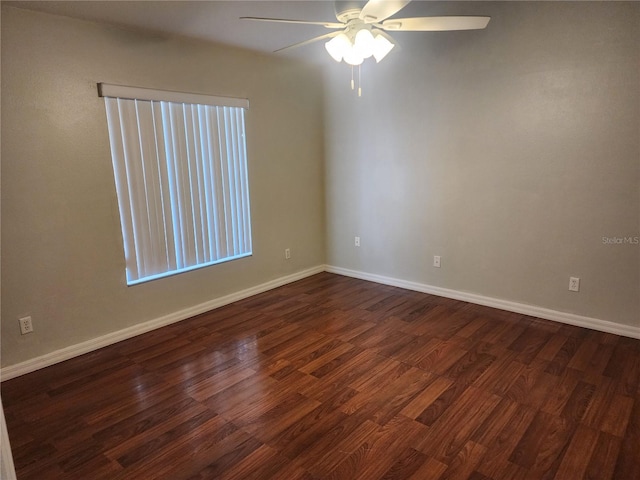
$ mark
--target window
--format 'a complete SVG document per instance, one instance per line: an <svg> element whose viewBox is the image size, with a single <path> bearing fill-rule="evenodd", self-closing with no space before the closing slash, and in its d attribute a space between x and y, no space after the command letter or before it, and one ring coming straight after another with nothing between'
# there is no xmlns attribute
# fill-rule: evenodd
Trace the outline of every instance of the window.
<svg viewBox="0 0 640 480"><path fill-rule="evenodd" d="M160 277L251 255L252 251L244 115L249 100L153 90L104 84L99 84L99 93L105 100L111 150L124 244L127 283L131 285Z"/></svg>

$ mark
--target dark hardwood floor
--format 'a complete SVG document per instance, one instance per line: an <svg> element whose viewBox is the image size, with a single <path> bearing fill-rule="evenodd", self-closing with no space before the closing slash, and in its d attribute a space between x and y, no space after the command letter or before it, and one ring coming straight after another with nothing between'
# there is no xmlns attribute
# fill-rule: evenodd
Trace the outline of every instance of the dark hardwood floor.
<svg viewBox="0 0 640 480"><path fill-rule="evenodd" d="M1 384L2 396L19 479L206 479L468 479L479 480L550 479L640 479L640 341L344 277L323 273Z"/></svg>

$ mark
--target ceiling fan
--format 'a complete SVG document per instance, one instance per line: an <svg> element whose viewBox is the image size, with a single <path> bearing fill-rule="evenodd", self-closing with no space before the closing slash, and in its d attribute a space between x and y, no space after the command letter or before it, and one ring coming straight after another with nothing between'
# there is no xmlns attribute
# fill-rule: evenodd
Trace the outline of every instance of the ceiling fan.
<svg viewBox="0 0 640 480"><path fill-rule="evenodd" d="M484 29L490 20L489 16L443 16L400 18L390 18L408 4L412 0L370 0L367 2L335 1L335 11L338 22L329 22L257 17L239 17L245 20L314 25L321 26L335 31L276 50L277 52L306 45L323 40L328 40L325 44L325 48L334 60L356 66L362 64L365 59L373 56L379 63L396 44L387 32L402 31L443 31Z"/></svg>

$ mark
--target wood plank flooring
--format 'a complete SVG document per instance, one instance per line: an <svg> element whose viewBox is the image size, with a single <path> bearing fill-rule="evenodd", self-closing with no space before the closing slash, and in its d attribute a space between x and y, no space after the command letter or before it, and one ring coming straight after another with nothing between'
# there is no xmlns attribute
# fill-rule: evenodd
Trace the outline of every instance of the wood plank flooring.
<svg viewBox="0 0 640 480"><path fill-rule="evenodd" d="M640 341L330 274L323 273L1 384L2 397L19 479L349 479L509 480L542 479L640 479Z"/></svg>

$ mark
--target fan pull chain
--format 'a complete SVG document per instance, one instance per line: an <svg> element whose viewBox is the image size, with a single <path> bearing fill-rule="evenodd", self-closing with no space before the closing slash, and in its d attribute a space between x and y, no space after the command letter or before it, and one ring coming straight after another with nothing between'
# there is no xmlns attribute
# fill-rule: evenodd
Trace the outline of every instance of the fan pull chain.
<svg viewBox="0 0 640 480"><path fill-rule="evenodd" d="M362 79L361 67L362 66L358 65L358 88L357 90L358 94L358 98L362 96L362 87L361 89ZM355 84L356 86L355 80L354 67L355 66L351 65L351 88L354 92L355 90Z"/></svg>

